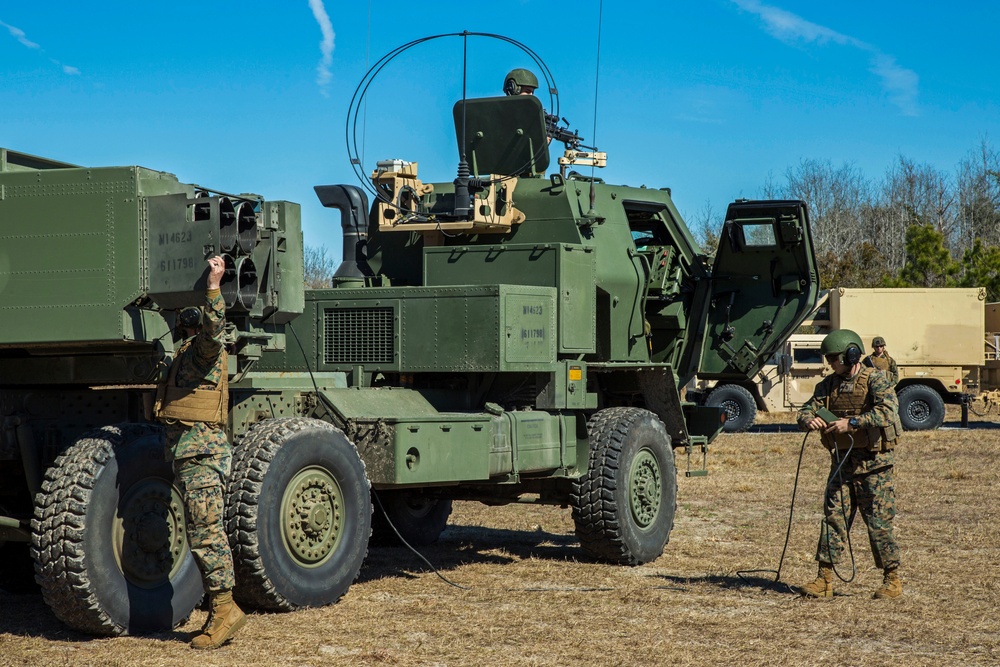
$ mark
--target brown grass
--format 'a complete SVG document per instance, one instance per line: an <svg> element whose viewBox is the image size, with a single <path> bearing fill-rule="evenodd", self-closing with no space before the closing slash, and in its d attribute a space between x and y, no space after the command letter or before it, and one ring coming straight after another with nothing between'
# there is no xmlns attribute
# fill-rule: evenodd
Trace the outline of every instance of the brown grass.
<svg viewBox="0 0 1000 667"><path fill-rule="evenodd" d="M853 532L857 574L853 582L839 585L833 601L804 601L791 594L785 584L810 580L828 456L811 438L805 452L789 546L778 584L772 572L781 554L801 437L783 419L772 417L754 433L722 436L712 447L709 478L680 478L677 521L665 554L655 562L635 569L589 562L576 542L568 509L521 506L495 508L460 502L440 543L423 551L445 577L469 590L450 587L402 548L373 548L361 578L338 605L288 614L255 614L234 643L212 654L194 653L184 641L205 619L200 610L180 632L153 637L90 639L67 630L57 622L37 596L0 593L0 665L294 665L397 666L738 665L746 667L769 665L1000 665L996 528L1000 506L1000 427L980 421L974 429L908 434L898 456L897 484L899 511L896 526L903 555L904 596L897 601L874 601L870 595L880 581L860 522Z"/></svg>

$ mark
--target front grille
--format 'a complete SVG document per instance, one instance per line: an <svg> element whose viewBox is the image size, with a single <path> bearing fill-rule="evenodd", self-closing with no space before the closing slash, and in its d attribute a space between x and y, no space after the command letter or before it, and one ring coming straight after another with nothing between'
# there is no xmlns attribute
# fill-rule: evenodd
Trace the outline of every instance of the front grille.
<svg viewBox="0 0 1000 667"><path fill-rule="evenodd" d="M394 360L394 326L393 309L389 307L381 308L347 308L326 310L324 316L324 360L326 364L391 364Z"/></svg>

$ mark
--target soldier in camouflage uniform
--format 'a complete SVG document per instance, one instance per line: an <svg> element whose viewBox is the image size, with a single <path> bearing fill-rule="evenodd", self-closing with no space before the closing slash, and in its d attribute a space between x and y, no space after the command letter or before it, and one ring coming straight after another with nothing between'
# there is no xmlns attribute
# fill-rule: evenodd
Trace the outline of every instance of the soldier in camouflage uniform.
<svg viewBox="0 0 1000 667"><path fill-rule="evenodd" d="M872 368L876 368L885 372L894 386L898 383L899 377L899 373L896 361L890 356L885 348L886 346L885 339L880 336L875 336L872 341L873 353L867 356L862 362L863 365Z"/></svg>
<svg viewBox="0 0 1000 667"><path fill-rule="evenodd" d="M892 520L896 513L893 476L894 449L903 430L898 415L898 401L889 378L883 371L861 365L864 344L854 331L840 330L827 335L821 344L821 351L835 372L817 385L813 395L798 413L798 425L804 430L820 430L823 444L831 451L832 463L825 493L823 522L816 557L819 564L819 574L816 580L799 588L802 594L811 597L833 597L834 566L840 560L855 515L859 510L867 527L870 544L876 564L884 570L883 584L875 591L874 598L898 598L902 593L902 583L897 573L900 562L899 551L893 532Z"/></svg>
<svg viewBox="0 0 1000 667"><path fill-rule="evenodd" d="M179 347L166 379L158 390L156 416L166 426L166 460L172 460L176 478L184 499L188 542L200 571L211 602L211 613L201 633L193 638L192 647L203 649L216 649L232 637L246 622L246 617L233 601L234 575L232 556L223 522L224 486L230 470L232 450L223 428L228 400L228 366L223 337L225 322L225 304L220 291L221 279L224 273L223 258L216 256L208 259L209 271L204 312L196 308L185 309L177 318L187 340Z"/></svg>

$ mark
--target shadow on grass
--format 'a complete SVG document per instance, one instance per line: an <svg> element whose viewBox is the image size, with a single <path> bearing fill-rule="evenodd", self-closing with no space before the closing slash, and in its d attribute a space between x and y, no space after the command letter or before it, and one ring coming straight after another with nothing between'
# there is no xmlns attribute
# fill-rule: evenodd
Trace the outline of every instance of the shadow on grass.
<svg viewBox="0 0 1000 667"><path fill-rule="evenodd" d="M734 590L745 591L749 589L797 596L798 592L796 588L784 581L775 581L773 577L773 571L763 570L762 571L742 572L731 576L727 575L680 576L659 574L650 576L651 578L660 579L671 582L671 586L675 587L679 590L686 590L693 585L706 585L728 590Z"/></svg>
<svg viewBox="0 0 1000 667"><path fill-rule="evenodd" d="M69 644L80 644L98 640L108 639L73 630L58 620L43 600L40 592L37 588L33 591L13 593L0 588L0 636L7 635L36 638ZM137 633L135 636L163 641L173 641L188 644L196 632L173 630L169 631ZM5 664L0 655L0 664Z"/></svg>
<svg viewBox="0 0 1000 667"><path fill-rule="evenodd" d="M439 571L445 572L474 564L503 565L522 560L533 559L556 561L571 561L588 560L575 535L549 533L541 530L525 531L449 524L436 543L415 549ZM422 559L407 547L397 543L383 546L370 546L369 553L357 581L361 582L391 577L414 579L431 570Z"/></svg>

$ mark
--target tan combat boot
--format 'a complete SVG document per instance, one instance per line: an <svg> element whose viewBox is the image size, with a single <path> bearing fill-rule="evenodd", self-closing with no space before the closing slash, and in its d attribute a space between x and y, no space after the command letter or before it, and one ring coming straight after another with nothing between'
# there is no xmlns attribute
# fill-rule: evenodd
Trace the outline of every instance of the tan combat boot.
<svg viewBox="0 0 1000 667"><path fill-rule="evenodd" d="M821 598L833 598L833 584L834 572L832 564L820 562L819 567L818 576L814 581L800 587L799 590L801 595L806 597Z"/></svg>
<svg viewBox="0 0 1000 667"><path fill-rule="evenodd" d="M902 582L898 574L896 569L886 569L884 572L883 584L875 591L873 598L878 599L895 599L902 595L903 589Z"/></svg>
<svg viewBox="0 0 1000 667"><path fill-rule="evenodd" d="M237 631L246 624L246 616L233 600L231 591L223 591L211 594L211 610L209 620L201 634L194 637L191 642L191 646L196 649L215 649L220 647L235 635Z"/></svg>

